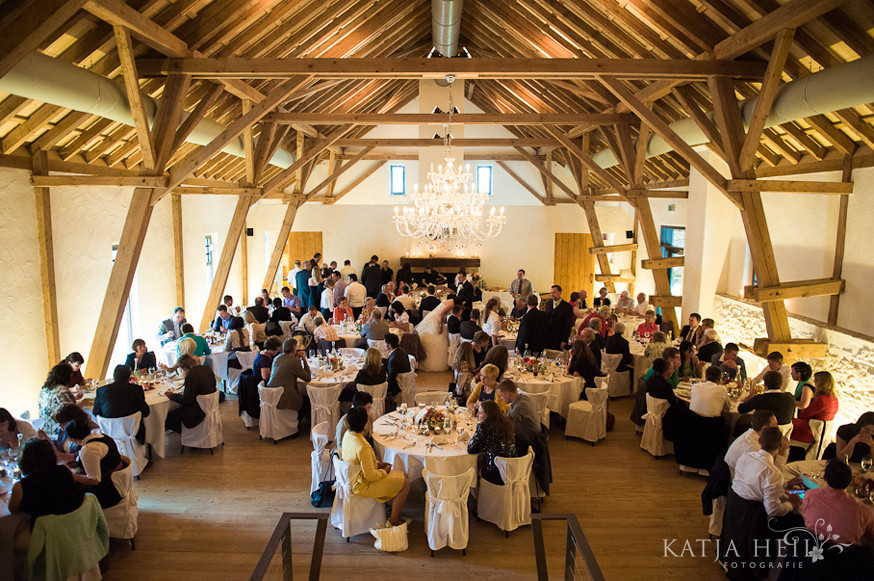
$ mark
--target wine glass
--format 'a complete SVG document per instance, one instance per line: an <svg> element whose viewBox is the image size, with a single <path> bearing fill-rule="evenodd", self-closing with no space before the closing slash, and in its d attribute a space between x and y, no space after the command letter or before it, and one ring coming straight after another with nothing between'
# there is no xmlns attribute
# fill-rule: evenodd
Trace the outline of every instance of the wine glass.
<svg viewBox="0 0 874 581"><path fill-rule="evenodd" d="M861 467L864 473L866 473L871 469L874 462L870 456L865 456L861 461Z"/></svg>
<svg viewBox="0 0 874 581"><path fill-rule="evenodd" d="M408 406L406 402L402 402L400 406L400 413L405 416L407 412Z"/></svg>

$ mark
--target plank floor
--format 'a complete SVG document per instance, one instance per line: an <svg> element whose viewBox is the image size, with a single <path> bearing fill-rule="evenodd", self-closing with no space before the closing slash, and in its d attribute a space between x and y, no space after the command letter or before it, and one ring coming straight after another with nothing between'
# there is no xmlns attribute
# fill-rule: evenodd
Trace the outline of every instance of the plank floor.
<svg viewBox="0 0 874 581"><path fill-rule="evenodd" d="M221 405L225 445L212 456L206 451L187 451L180 457L178 436L168 434L167 458L153 463L134 485L139 494L139 528L135 550L113 540L106 580L179 580L248 579L282 512L320 512L309 504L311 443L303 436L274 443L259 440L257 429L246 430L237 415L237 400L231 397ZM606 441L594 447L577 439L566 440L560 427L554 426L550 446L553 468L552 494L544 503L544 513L576 513L606 579L657 579L694 580L723 579L721 571L711 558L665 557L664 539L681 539L674 546L678 554L683 541L707 537L707 519L702 515L700 496L705 480L696 476L680 476L672 457L657 460L642 450L629 417L632 400L622 398L609 404L618 421ZM460 579L535 579L535 568L531 527L520 528L507 538L490 523L471 521L471 540L466 556L446 548L431 559L424 534L424 485L419 480L403 513L410 521L410 548L404 553L391 555L374 550L373 539L362 535L347 543L329 526L322 569L322 579L385 579L386 573L396 571L405 579L419 574ZM315 525L303 523L294 525L293 544L295 578L306 578ZM544 526L551 578L563 578L565 532L560 524ZM419 373L419 388L444 388L450 375ZM279 579L278 567L273 569L271 579Z"/></svg>

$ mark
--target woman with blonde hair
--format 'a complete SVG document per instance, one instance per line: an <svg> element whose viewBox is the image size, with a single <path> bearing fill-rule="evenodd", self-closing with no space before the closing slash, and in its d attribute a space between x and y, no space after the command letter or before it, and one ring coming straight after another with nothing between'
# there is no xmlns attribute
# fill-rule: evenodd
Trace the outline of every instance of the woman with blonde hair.
<svg viewBox="0 0 874 581"><path fill-rule="evenodd" d="M373 348L368 348L365 353L364 360L364 365L358 372L353 383L355 385L377 385L387 381L386 372L382 365L382 356L380 350Z"/></svg>
<svg viewBox="0 0 874 581"><path fill-rule="evenodd" d="M249 343L250 349L254 351L256 346L260 349L263 348L264 341L266 340L266 334L262 325L257 321L252 313L248 309L244 313L245 326L249 336Z"/></svg>
<svg viewBox="0 0 874 581"><path fill-rule="evenodd" d="M467 401L467 406L472 409L476 407L483 402L488 401L494 401L505 415L509 409L509 405L499 398L496 397L496 390L498 382L499 370L495 365L489 364L484 366L481 372L481 381L476 385Z"/></svg>
<svg viewBox="0 0 874 581"><path fill-rule="evenodd" d="M793 419L793 430L791 436L791 441L814 445L817 445L809 421L813 419L824 421L832 421L839 408L839 403L835 393L835 382L833 376L828 371L818 371L813 376L813 381L815 388L814 395L807 407L799 410L798 417ZM804 460L806 448L794 446L790 450L788 461Z"/></svg>
<svg viewBox="0 0 874 581"><path fill-rule="evenodd" d="M473 344L468 342L462 342L456 351L452 366L452 370L455 377L456 389L456 394L460 397L464 397L470 390L470 385L473 379L476 366L473 348Z"/></svg>

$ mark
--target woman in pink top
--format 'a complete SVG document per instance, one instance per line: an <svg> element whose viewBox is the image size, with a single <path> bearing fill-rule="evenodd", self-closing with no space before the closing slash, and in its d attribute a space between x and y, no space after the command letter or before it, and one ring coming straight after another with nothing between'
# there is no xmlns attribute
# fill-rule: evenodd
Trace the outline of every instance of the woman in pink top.
<svg viewBox="0 0 874 581"><path fill-rule="evenodd" d="M798 410L798 417L793 419L793 430L791 436L791 440L804 443L814 443L814 437L809 423L811 419L826 421L832 421L839 408L839 402L834 393L835 383L832 375L826 371L819 371L812 376L815 388L814 397L806 408ZM803 454L800 448L792 446L789 460L798 459L803 459Z"/></svg>

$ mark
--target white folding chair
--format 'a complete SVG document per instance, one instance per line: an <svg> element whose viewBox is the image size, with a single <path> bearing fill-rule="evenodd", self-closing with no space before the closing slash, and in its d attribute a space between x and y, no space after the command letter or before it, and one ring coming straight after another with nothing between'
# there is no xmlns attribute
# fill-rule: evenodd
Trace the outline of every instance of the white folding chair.
<svg viewBox="0 0 874 581"><path fill-rule="evenodd" d="M793 425L791 422L787 424L782 424L777 426L781 432L784 437L788 438L791 436Z"/></svg>
<svg viewBox="0 0 874 581"><path fill-rule="evenodd" d="M260 403L259 433L261 438L272 438L275 445L278 440L291 436L298 433L298 410L290 410L278 409L277 406L286 388L282 387L268 388L262 380L258 388Z"/></svg>
<svg viewBox="0 0 874 581"><path fill-rule="evenodd" d="M328 435L335 434L337 424L341 418L339 398L343 388L343 384L337 384L328 386L317 386L307 385L307 392L311 405L311 425L317 425L322 422L328 422Z"/></svg>
<svg viewBox="0 0 874 581"><path fill-rule="evenodd" d="M115 505L103 510L107 523L110 537L128 540L132 549L135 549L134 537L138 529L138 494L132 485L133 481L134 464L129 456L121 455L123 468L112 473L111 479L121 497L121 501Z"/></svg>
<svg viewBox="0 0 874 581"><path fill-rule="evenodd" d="M663 456L670 453L668 444L664 438L662 424L662 420L670 405L667 399L663 399L655 398L646 393L647 412L643 416L645 423L640 447L656 457Z"/></svg>
<svg viewBox="0 0 874 581"><path fill-rule="evenodd" d="M342 356L354 357L359 358L364 356L365 350L361 348L347 347L343 347L338 349L339 354Z"/></svg>
<svg viewBox="0 0 874 581"><path fill-rule="evenodd" d="M376 419L385 414L385 398L387 393L388 385L387 381L380 384L373 385L355 384L358 391L369 393L373 399L370 415L372 419ZM343 444L338 442L337 446L338 448Z"/></svg>
<svg viewBox="0 0 874 581"><path fill-rule="evenodd" d="M389 354L388 348L384 340L372 340L368 339L367 343L369 348L374 348L380 351L383 358L387 358Z"/></svg>
<svg viewBox="0 0 874 581"><path fill-rule="evenodd" d="M478 518L496 524L505 534L523 525L531 524L531 509L529 479L534 457L533 449L529 448L528 454L520 458L510 458L496 457L495 463L505 484L499 486L491 483L484 479L480 479L480 488L478 500Z"/></svg>
<svg viewBox="0 0 874 581"><path fill-rule="evenodd" d="M257 350L253 351L240 351L236 352L238 362L241 364L242 370L251 369L253 368L254 361L258 354Z"/></svg>
<svg viewBox="0 0 874 581"><path fill-rule="evenodd" d="M526 395L537 407L540 418L540 423L548 427L550 424L550 411L548 407L548 401L550 396L549 392L536 393L528 392L520 389L519 393Z"/></svg>
<svg viewBox="0 0 874 581"><path fill-rule="evenodd" d="M136 437L141 421L141 412L137 411L133 414L125 417L115 418L108 418L100 416L94 417L102 433L112 438L115 442L120 453L129 457L132 462L132 472L134 477L138 477L145 469L148 463L145 444L141 444L137 441Z"/></svg>
<svg viewBox="0 0 874 581"><path fill-rule="evenodd" d="M617 368L621 364L622 358L622 354L608 354L606 353L602 355L602 362L609 377L608 390L609 397L623 397L631 395L631 373L627 371L623 372L617 372Z"/></svg>
<svg viewBox="0 0 874 581"><path fill-rule="evenodd" d="M567 359L568 353L562 350L545 349L543 353L545 358L552 360L558 359L563 361Z"/></svg>
<svg viewBox="0 0 874 581"><path fill-rule="evenodd" d="M475 481L476 475L474 469L469 469L461 475L443 475L431 473L426 469L422 474L426 484L426 495L425 530L431 555L436 551L448 546L454 549L459 549L465 554L469 539L469 516L467 506L467 501L471 487Z"/></svg>
<svg viewBox="0 0 874 581"><path fill-rule="evenodd" d="M427 391L416 394L414 398L415 405L422 403L426 406L433 406L446 405L450 399L451 393L447 391Z"/></svg>
<svg viewBox="0 0 874 581"><path fill-rule="evenodd" d="M587 441L593 445L598 441L606 438L606 432L608 387L602 383L602 387L596 388L589 388L585 389L587 400L571 403L565 428L565 437L577 437Z"/></svg>
<svg viewBox="0 0 874 581"><path fill-rule="evenodd" d="M447 365L451 368L453 365L456 352L460 345L461 339L460 334L456 333L448 333L449 341L448 348Z"/></svg>
<svg viewBox="0 0 874 581"><path fill-rule="evenodd" d="M327 445L330 441L330 436L327 431L328 426L328 422L322 422L312 428L311 432L314 451L311 454L312 481L311 486L311 494L317 490L321 482L333 480L333 465L331 459L331 452ZM339 447L341 443L336 444Z"/></svg>
<svg viewBox="0 0 874 581"><path fill-rule="evenodd" d="M370 529L384 524L386 519L385 505L375 499L356 496L351 491L351 485L361 471L360 464L349 464L335 455L333 461L335 479L335 495L330 518L331 525L340 530L342 536L348 540L352 537L361 534L369 533Z"/></svg>
<svg viewBox="0 0 874 581"><path fill-rule="evenodd" d="M400 403L407 403L407 405L411 407L415 405L414 397L416 386L415 380L417 376L412 370L411 372L401 373L397 375L397 383L401 390L399 395L400 399Z"/></svg>
<svg viewBox="0 0 874 581"><path fill-rule="evenodd" d="M196 448L208 448L213 455L215 447L223 443L223 435L222 424L219 409L219 391L209 394L196 396L197 403L206 416L201 423L193 428L186 428L183 423L181 434L181 454L185 447Z"/></svg>

